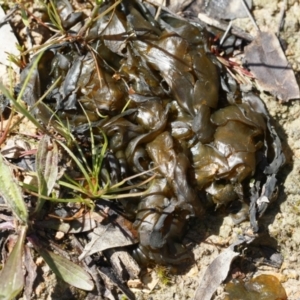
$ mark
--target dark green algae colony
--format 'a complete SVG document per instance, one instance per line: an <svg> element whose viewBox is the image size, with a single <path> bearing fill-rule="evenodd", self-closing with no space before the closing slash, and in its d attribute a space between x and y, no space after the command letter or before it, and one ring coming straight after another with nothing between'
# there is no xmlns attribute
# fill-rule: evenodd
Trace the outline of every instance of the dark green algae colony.
<svg viewBox="0 0 300 300"><path fill-rule="evenodd" d="M261 99L251 93L242 93L236 83L211 54L209 49L207 32L200 24L194 24L163 12L157 21L153 16L153 7L147 7L138 1L123 1L116 9L97 20L89 30L87 36L80 39L71 29L69 35L74 35L74 39L51 46L45 51L31 77L23 98L32 107L57 78L61 76L59 83L48 95L43 102L79 137L89 136L89 127L92 126L95 137L101 144L103 132L108 140L108 149L103 165L109 171L111 183L116 183L129 176L157 168L141 176L141 181L157 172L145 195L136 199L115 201L117 205L131 218L138 233L138 245L134 252L135 258L142 262L152 261L163 264L179 264L189 258L181 243L190 217L202 217L206 212L207 203L213 203L217 206L233 203L243 203L249 208L240 221L249 218L254 231L258 231L258 219L265 211L276 190L276 175L284 160L279 139L270 121L269 115ZM42 104L38 104L35 111L36 117L46 125L51 124L55 127L55 118ZM99 11L100 14L114 2L107 2ZM31 64L22 73L23 81L28 74Z"/></svg>

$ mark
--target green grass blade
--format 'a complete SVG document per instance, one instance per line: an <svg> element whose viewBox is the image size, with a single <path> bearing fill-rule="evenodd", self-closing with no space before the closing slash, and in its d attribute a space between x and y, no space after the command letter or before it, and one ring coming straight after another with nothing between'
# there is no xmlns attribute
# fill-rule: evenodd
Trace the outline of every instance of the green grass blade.
<svg viewBox="0 0 300 300"><path fill-rule="evenodd" d="M91 179L85 168L81 162L78 159L75 155L65 144L58 140L57 139L57 143L59 143L65 150L70 156L74 161L75 162L82 173L85 179L89 186L90 190L92 190L93 185L91 181Z"/></svg>
<svg viewBox="0 0 300 300"><path fill-rule="evenodd" d="M61 77L60 77L55 80L55 81L40 98L30 109L29 111L21 104L20 104L18 100L16 100L4 85L0 82L0 89L5 96L13 103L17 111L23 115L23 117L11 127L11 130L21 122L21 120L25 117L29 120L39 129L43 132L47 132L47 131L37 120L32 114L31 111L37 107L38 107L40 111L42 107L43 108L42 104L43 99L47 97L47 96L55 87L59 82ZM39 114L39 117L46 125L50 118L48 111L47 113L44 108L44 110Z"/></svg>
<svg viewBox="0 0 300 300"><path fill-rule="evenodd" d="M32 77L33 73L36 71L37 65L40 59L43 54L43 52L41 52L37 57L34 62L28 73L28 74L24 82L20 92L17 99L15 99L5 86L0 81L0 89L5 96L11 101L18 112L19 112L26 117L39 129L44 133L45 129L37 120L27 109L27 108L20 103L20 99L21 100L27 86Z"/></svg>
<svg viewBox="0 0 300 300"><path fill-rule="evenodd" d="M30 26L28 16L25 10L21 7L20 6L21 14L22 21L25 26L25 27L29 27Z"/></svg>
<svg viewBox="0 0 300 300"><path fill-rule="evenodd" d="M83 187L79 185L74 185L74 184L63 181L59 180L61 181L58 181L58 184L65 187L78 192L80 193L84 193L84 194L88 195L89 192Z"/></svg>
<svg viewBox="0 0 300 300"><path fill-rule="evenodd" d="M5 96L11 101L18 112L19 112L26 117L39 129L43 132L45 131L45 129L36 119L33 115L29 113L25 107L18 102L17 101L10 93L0 81L0 89Z"/></svg>
<svg viewBox="0 0 300 300"><path fill-rule="evenodd" d="M27 208L23 199L22 193L20 188L13 175L10 168L7 163L3 159L2 155L0 153L0 193L4 199L7 204L12 210L17 217L23 224L27 224L28 217L28 213Z"/></svg>
<svg viewBox="0 0 300 300"><path fill-rule="evenodd" d="M27 226L22 226L20 234L16 243L5 264L0 274L0 300L9 300L13 299L20 293L24 286L24 275L22 266L23 266L22 258L23 250L23 246L27 230Z"/></svg>
<svg viewBox="0 0 300 300"><path fill-rule="evenodd" d="M50 0L50 5L48 10L49 16L54 25L56 26L61 33L62 35L65 32L61 21L61 18L54 3ZM52 15L52 19L51 17Z"/></svg>
<svg viewBox="0 0 300 300"><path fill-rule="evenodd" d="M85 190L82 185L82 181L78 179L77 180L77 181L69 176L68 174L64 173L63 177L69 182L67 183L78 188L80 188L81 191ZM60 183L62 181L59 181L59 185Z"/></svg>
<svg viewBox="0 0 300 300"><path fill-rule="evenodd" d="M107 150L108 144L108 140L106 135L102 130L102 135L104 139L104 142L100 152L100 155L96 150L93 154L93 162L95 163L94 167L94 171L97 179L98 181L98 178L102 165L103 160L106 152ZM93 148L96 148L95 144L94 143ZM98 147L97 150L99 149Z"/></svg>

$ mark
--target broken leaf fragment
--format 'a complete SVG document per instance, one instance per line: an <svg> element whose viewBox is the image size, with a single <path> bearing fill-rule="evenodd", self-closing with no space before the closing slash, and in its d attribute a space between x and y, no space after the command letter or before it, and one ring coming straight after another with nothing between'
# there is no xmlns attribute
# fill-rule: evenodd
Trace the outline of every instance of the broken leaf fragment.
<svg viewBox="0 0 300 300"><path fill-rule="evenodd" d="M94 289L94 283L90 275L78 265L74 263L68 259L62 256L56 254L43 248L36 239L35 237L30 237L30 240L33 244L35 248L43 258L48 265L55 274L57 276L69 284L83 290L90 291Z"/></svg>
<svg viewBox="0 0 300 300"><path fill-rule="evenodd" d="M39 193L42 195L49 196L54 186L57 179L58 173L58 150L57 145L53 140L50 144L50 137L45 134L39 143L36 156L36 163L37 171L39 186Z"/></svg>
<svg viewBox="0 0 300 300"><path fill-rule="evenodd" d="M39 143L36 156L36 163L38 183L39 195L44 196L49 196L56 182L58 174L58 149L57 144L53 141L51 145L50 140L50 136L44 135ZM43 206L45 200L39 197L36 207L35 211L38 213Z"/></svg>
<svg viewBox="0 0 300 300"><path fill-rule="evenodd" d="M85 257L94 254L94 253L103 251L107 249L131 245L133 244L131 238L125 236L122 230L118 227L112 224L104 225L99 224L97 228L96 227L90 236L91 240L85 247L82 254L79 256L79 260L81 260Z"/></svg>
<svg viewBox="0 0 300 300"><path fill-rule="evenodd" d="M21 190L13 175L9 166L7 162L3 160L2 155L0 155L0 194L4 199L6 203L12 210L17 217L23 224L27 224L28 214L27 209L23 198Z"/></svg>
<svg viewBox="0 0 300 300"><path fill-rule="evenodd" d="M246 11L241 0L212 0L208 1L202 0L195 0L188 9L194 12L199 13L204 13L212 18L219 19L228 20L228 19L232 20L238 18L244 18L248 16ZM245 0L247 6L250 10L252 7L252 0Z"/></svg>
<svg viewBox="0 0 300 300"><path fill-rule="evenodd" d="M89 231L96 227L96 222L95 217L102 218L95 212L87 212L87 213L80 217L74 219L70 221L65 221L61 219L51 219L47 220L39 221L36 223L37 225L45 228L49 228L66 233L79 233Z"/></svg>
<svg viewBox="0 0 300 300"><path fill-rule="evenodd" d="M13 299L20 293L24 286L24 278L22 257L23 253L23 245L27 229L26 225L21 228L20 234L16 243L5 264L0 274L0 299L4 300L8 300Z"/></svg>
<svg viewBox="0 0 300 300"><path fill-rule="evenodd" d="M278 39L274 33L268 32L259 32L253 42L245 48L245 60L251 71L255 76L259 85L265 90L269 92L286 103L288 100L300 98L300 91L293 71L289 64L281 47Z"/></svg>
<svg viewBox="0 0 300 300"><path fill-rule="evenodd" d="M238 256L239 256L239 252L234 251L234 247L244 243L245 242L249 243L254 239L243 236L222 252L218 255L208 267L204 274L196 291L194 298L194 300L210 300L213 295L222 282L225 280L228 275L232 261Z"/></svg>
<svg viewBox="0 0 300 300"><path fill-rule="evenodd" d="M194 1L192 0L171 0L166 2L162 0L156 2L163 5L165 5L172 11L176 13L181 12L189 5Z"/></svg>

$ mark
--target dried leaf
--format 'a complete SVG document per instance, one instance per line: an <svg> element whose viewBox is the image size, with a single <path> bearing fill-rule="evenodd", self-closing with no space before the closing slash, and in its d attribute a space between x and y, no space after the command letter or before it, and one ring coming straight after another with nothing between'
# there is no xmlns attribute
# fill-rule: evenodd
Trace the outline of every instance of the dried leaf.
<svg viewBox="0 0 300 300"><path fill-rule="evenodd" d="M12 221L8 221L6 222L1 222L0 225L0 231L10 230L14 230L15 229L14 222Z"/></svg>
<svg viewBox="0 0 300 300"><path fill-rule="evenodd" d="M75 219L69 222L65 221L65 222L58 219L44 220L41 222L37 222L37 225L46 228L52 228L52 229L66 233L77 233L89 231L96 227L96 222L93 218L90 213L88 213L83 216Z"/></svg>
<svg viewBox="0 0 300 300"><path fill-rule="evenodd" d="M176 13L178 12L182 12L187 6L193 2L193 0L169 0L171 1L167 1L166 7L167 7L172 11ZM163 4L164 1L162 0L160 1L156 1Z"/></svg>
<svg viewBox="0 0 300 300"><path fill-rule="evenodd" d="M128 252L129 251L110 249L112 250L108 250L108 256L116 275L118 276L119 280L127 282L128 279L138 279L141 269L137 263Z"/></svg>
<svg viewBox="0 0 300 300"><path fill-rule="evenodd" d="M106 290L105 288L104 297L107 298L112 299L112 300L116 299L111 293L111 291L115 290L115 286L116 287L124 293L129 300L133 300L136 299L136 298L132 291L128 288L127 284L125 284L118 279L115 275L113 269L106 267L101 267L101 265L99 269L98 267L98 271L105 284Z"/></svg>
<svg viewBox="0 0 300 300"><path fill-rule="evenodd" d="M0 274L0 300L6 300L14 299L20 292L23 288L24 284L24 276L22 266L22 259L23 245L26 234L27 228L26 226L23 226L17 241L4 266Z"/></svg>
<svg viewBox="0 0 300 300"><path fill-rule="evenodd" d="M36 273L37 267L34 261L30 252L30 248L26 245L25 244L24 253L25 256L24 263L27 273L26 275L25 282L24 293L26 297L23 298L28 299L30 300L33 289L33 285L35 280L37 276L37 271Z"/></svg>
<svg viewBox="0 0 300 300"><path fill-rule="evenodd" d="M55 184L58 174L58 149L57 144L53 141L51 150L49 150L50 142L50 137L45 134L39 143L37 152L36 157L36 163L40 194L48 196L51 192Z"/></svg>
<svg viewBox="0 0 300 300"><path fill-rule="evenodd" d="M249 68L256 78L260 86L264 89L285 102L291 99L300 98L299 86L298 85L292 68L289 66L278 39L274 33L268 32L259 32L256 38L249 46L245 47L245 59Z"/></svg>
<svg viewBox="0 0 300 300"><path fill-rule="evenodd" d="M51 269L57 276L69 284L81 289L85 290L90 291L94 289L94 283L91 278L90 275L79 266L67 259L61 256L42 248L38 244L34 239L30 239L34 245L36 249L40 254Z"/></svg>
<svg viewBox="0 0 300 300"><path fill-rule="evenodd" d="M198 13L202 13L210 17L218 20L222 19L230 20L238 18L244 18L248 16L243 4L241 0L212 0L208 1L204 0L195 0L187 9L197 15ZM246 0L247 5L250 10L252 7L252 0Z"/></svg>
<svg viewBox="0 0 300 300"><path fill-rule="evenodd" d="M131 245L133 244L132 240L128 237L126 237L119 227L112 225L113 224L103 225L99 224L97 228L95 228L93 232L90 236L91 240L85 247L83 253L79 257L80 260L89 255L106 250L107 249Z"/></svg>
<svg viewBox="0 0 300 300"><path fill-rule="evenodd" d="M239 252L234 252L234 247L243 243L247 241L244 236L226 249L209 265L202 278L194 296L194 300L210 300L212 296L215 292L219 286L226 278L230 269L231 264L234 259L239 256ZM247 242L252 241L251 237Z"/></svg>
<svg viewBox="0 0 300 300"><path fill-rule="evenodd" d="M30 149L30 147L27 142L22 139L18 137L10 138L6 140L6 142L5 146L1 149L1 154L6 158L19 158L22 152L22 151L26 151Z"/></svg>
<svg viewBox="0 0 300 300"><path fill-rule="evenodd" d="M21 222L25 224L27 223L28 215L27 209L25 203L23 199L21 190L19 186L15 180L11 171L7 163L3 159L0 153L0 193L9 207L11 208L14 213Z"/></svg>

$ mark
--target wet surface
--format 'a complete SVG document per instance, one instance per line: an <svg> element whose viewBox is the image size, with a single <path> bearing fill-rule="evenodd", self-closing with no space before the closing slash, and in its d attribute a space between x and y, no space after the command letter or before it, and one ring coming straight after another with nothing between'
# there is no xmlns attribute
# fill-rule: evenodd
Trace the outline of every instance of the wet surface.
<svg viewBox="0 0 300 300"><path fill-rule="evenodd" d="M238 281L232 282L225 285L225 292L229 294L225 298L225 300L239 300L237 299L250 300L254 299L261 300L286 300L287 296L285 291L279 280L275 276L269 275L261 275L252 279L245 283Z"/></svg>
<svg viewBox="0 0 300 300"><path fill-rule="evenodd" d="M202 217L206 212L206 204L212 201L217 207L238 201L250 207L244 218L250 218L253 229L258 232L257 218L263 214L276 189L276 174L284 160L279 139L271 123L269 115L262 101L254 94L242 94L238 89L230 92L228 77L209 51L208 34L205 29L168 15L162 15L159 22L153 19L147 8L137 2L119 5L114 14L108 14L97 21L84 41L67 42L49 47L42 56L26 90L24 100L30 105L35 104L43 93L58 79L58 84L47 96L44 102L48 108L41 104L37 105L36 116L46 125L50 124L57 128L57 119L69 125L74 134L85 134L91 125L101 144L100 131L108 137L110 156L109 166L114 159L114 168L108 168L111 177L118 181L127 176L139 173L156 167L157 176L146 195L141 198L136 206L124 212L134 216L133 220L139 236L139 246L134 256L142 262L153 261L163 264L178 264L190 259L181 244L190 217ZM31 64L22 73L23 80L27 75Z"/></svg>

